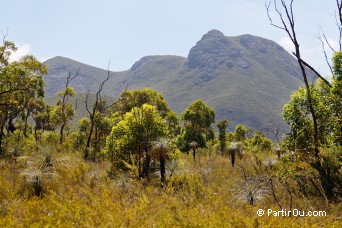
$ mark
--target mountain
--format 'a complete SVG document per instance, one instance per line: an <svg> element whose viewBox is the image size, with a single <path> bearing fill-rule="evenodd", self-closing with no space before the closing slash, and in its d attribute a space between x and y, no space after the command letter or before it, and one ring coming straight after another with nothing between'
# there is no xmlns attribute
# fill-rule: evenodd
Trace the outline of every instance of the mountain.
<svg viewBox="0 0 342 228"><path fill-rule="evenodd" d="M141 58L129 70L121 72L109 72L113 75L104 88L104 95L118 97L124 88L133 89L149 87L161 92L167 100L171 108L179 114L183 112L187 106L197 99L201 99L216 110L217 120L225 118L231 121L231 130L236 124L241 123L253 129L260 129L275 124L282 123L281 113L283 105L289 101L289 97L292 91L297 90L302 83L300 70L295 59L278 44L270 40L250 35L244 35L233 37L227 37L221 32L217 30L211 30L201 38L189 52L187 58L178 56L149 56ZM73 74L80 68L79 75L71 84L78 92L84 92L88 90L95 93L99 84L109 73L105 70L93 67L62 57L56 57L44 62L49 69L49 73L45 78L47 96L52 96L58 91L62 90L65 85L65 79L69 71Z"/></svg>

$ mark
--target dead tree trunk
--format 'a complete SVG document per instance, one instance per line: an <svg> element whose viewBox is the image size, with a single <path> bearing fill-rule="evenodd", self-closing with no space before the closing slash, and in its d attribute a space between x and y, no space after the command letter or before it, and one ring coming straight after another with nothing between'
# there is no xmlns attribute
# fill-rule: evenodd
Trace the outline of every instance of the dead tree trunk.
<svg viewBox="0 0 342 228"><path fill-rule="evenodd" d="M62 114L62 123L60 131L60 144L62 144L64 139L64 131L65 127L67 124L66 110L65 109L68 101L68 97L67 90L69 86L69 83L73 80L79 75L79 70L81 69L78 69L78 70L74 76L71 76L71 73L69 72L65 86L65 91L62 98L61 110Z"/></svg>
<svg viewBox="0 0 342 228"><path fill-rule="evenodd" d="M281 4L282 8L280 9L277 4L278 0L274 0L269 2L266 6L267 10L267 14L271 25L275 27L285 31L291 40L294 46L295 50L293 54L296 58L300 68L305 85L307 93L306 94L307 97L309 110L312 118L314 130L313 136L314 140L314 153L317 157L319 153L318 128L316 112L313 105L313 100L310 86L308 80L307 73L306 69L310 69L313 74L317 77L321 78L330 88L331 84L323 77L310 65L302 59L299 42L298 42L295 28L295 24L293 8L293 0L291 0L288 5L285 0L279 0ZM272 1L274 4L274 8L278 15L281 22L281 25L274 24L271 17L269 12L271 3Z"/></svg>
<svg viewBox="0 0 342 228"><path fill-rule="evenodd" d="M83 154L84 159L89 159L90 155L89 152L92 138L93 138L95 123L96 120L103 111L115 105L118 102L115 102L108 106L99 108L100 104L101 102L102 104L102 98L101 93L103 89L104 84L109 80L112 75L108 68L107 73L107 77L102 81L96 94L95 95L95 101L93 102L93 106L91 110L89 108L89 103L88 105L90 91L87 92L85 101L86 109L90 117L90 129L87 137L87 141L85 149L84 156Z"/></svg>

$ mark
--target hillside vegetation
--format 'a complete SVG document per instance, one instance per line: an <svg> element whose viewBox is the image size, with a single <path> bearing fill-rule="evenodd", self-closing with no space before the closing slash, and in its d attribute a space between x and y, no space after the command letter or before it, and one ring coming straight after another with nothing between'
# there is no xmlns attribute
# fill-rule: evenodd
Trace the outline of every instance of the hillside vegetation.
<svg viewBox="0 0 342 228"><path fill-rule="evenodd" d="M18 162L1 161L0 186L0 227L48 226L59 227L154 227L295 227L308 227L317 226L340 227L342 223L341 216L341 204L329 204L319 196L305 196L300 193L290 195L281 182L277 181L276 173L284 168L282 162L276 162L270 166L266 165L268 157L258 157L262 162L259 168L253 155L247 153L244 158L237 161L237 167L232 169L228 157L223 158L214 153L209 154L201 150L199 162L194 163L191 156L181 155L182 166L177 170L177 174L170 178L164 188L160 187L159 179L153 176L149 182L138 180L128 174L124 174L112 179L108 177L107 172L110 167L109 162L92 163L86 162L76 154L64 153L58 155L69 159L63 162L68 165L53 177L46 176L43 183L45 196L41 198L35 197L27 198L24 193L27 188L22 181L22 173L27 167L24 162ZM280 207L274 203L271 191L266 180L271 177L274 182L275 193L281 206L288 211L295 208L302 211L326 211L326 216L320 217L299 217L295 216L279 217L263 215L259 217L256 213L258 209L270 209L278 211ZM255 206L250 206L247 197L252 191L256 199ZM276 161L273 154L272 159Z"/></svg>
<svg viewBox="0 0 342 228"><path fill-rule="evenodd" d="M200 39L190 51L187 58L176 56L146 56L137 61L129 70L122 72L113 72L113 76L104 87L103 94L109 96L118 97L124 89L135 89L152 88L163 94L168 101L172 109L179 114L195 100L202 99L216 110L217 119L229 119L232 124L228 127L232 131L234 126L240 123L252 129L259 130L283 123L281 112L283 105L288 101L290 94L303 84L300 71L295 59L279 45L272 41L263 38L250 35L245 35L234 37L227 37L217 30L211 30ZM49 68L49 74L45 76L47 97L54 96L56 92L62 90L65 79L69 72L75 73L80 68L80 76L70 84L77 92L84 93L88 90L95 92L99 84L107 75L106 71L80 63L76 61L62 57L55 57L43 63ZM287 128L281 128L283 134Z"/></svg>
<svg viewBox="0 0 342 228"><path fill-rule="evenodd" d="M43 64L30 55L9 63L10 55L17 49L14 43L4 39L0 51L0 227L342 227L342 50L334 52L331 64L332 77L328 81L301 59L299 43L282 21L294 44L305 87L297 87L300 83L298 70L292 57L273 42L249 35L230 38L215 30L210 31L190 50L188 58L173 56L154 56L141 58L129 71L116 73L95 68L59 57L50 60ZM280 116L288 126L287 134L282 134ZM283 0L282 9L292 13L292 5L288 8ZM313 73L318 78L311 83L307 82ZM264 131L254 130L268 125L272 125ZM338 2L338 8L342 10L342 1ZM294 17L288 16L290 26ZM282 20L283 15L275 8ZM273 142L268 136L273 135Z"/></svg>

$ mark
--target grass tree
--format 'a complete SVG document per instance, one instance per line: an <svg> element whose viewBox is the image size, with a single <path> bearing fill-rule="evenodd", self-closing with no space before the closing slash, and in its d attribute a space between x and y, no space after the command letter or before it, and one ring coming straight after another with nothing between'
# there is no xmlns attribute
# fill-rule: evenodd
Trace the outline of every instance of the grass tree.
<svg viewBox="0 0 342 228"><path fill-rule="evenodd" d="M191 141L189 144L189 145L193 152L193 158L195 161L196 157L196 150L198 146L198 143L195 141Z"/></svg>
<svg viewBox="0 0 342 228"><path fill-rule="evenodd" d="M166 161L168 157L168 153L171 152L172 148L172 143L170 140L164 139L159 139L161 140L151 142L152 146L151 152L154 153L159 160L160 168L160 175L162 184L165 184L166 180Z"/></svg>
<svg viewBox="0 0 342 228"><path fill-rule="evenodd" d="M33 195L39 197L41 197L45 189L49 183L50 182L55 178L57 174L47 167L45 168L41 168L37 166L30 166L21 172L21 175L24 179L25 188L29 193L29 195Z"/></svg>
<svg viewBox="0 0 342 228"><path fill-rule="evenodd" d="M22 161L25 167L21 174L24 179L24 190L26 190L30 193L40 198L44 192L51 186L53 182L58 176L66 171L71 167L71 163L69 158L62 154L55 152L52 146L48 147L39 146L40 150L34 154L30 156L26 156L20 157L19 161Z"/></svg>
<svg viewBox="0 0 342 228"><path fill-rule="evenodd" d="M237 155L237 153L241 154L242 152L242 143L240 142L231 142L231 143L228 148L228 150L231 160L231 164L233 168L235 164L236 153Z"/></svg>

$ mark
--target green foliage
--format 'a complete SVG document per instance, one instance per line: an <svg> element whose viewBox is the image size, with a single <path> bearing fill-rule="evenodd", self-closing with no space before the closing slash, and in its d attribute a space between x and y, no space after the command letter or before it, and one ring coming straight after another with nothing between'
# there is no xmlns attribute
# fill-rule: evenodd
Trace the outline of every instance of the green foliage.
<svg viewBox="0 0 342 228"><path fill-rule="evenodd" d="M153 89L147 88L144 89L138 90L127 90L123 92L120 96L118 104L116 106L117 111L118 109L122 113L130 112L134 107L141 107L145 104L149 104L156 107L158 112L164 117L170 112L170 110L166 101L162 95Z"/></svg>
<svg viewBox="0 0 342 228"><path fill-rule="evenodd" d="M189 144L193 143L194 146L194 142L196 143L196 147L195 148L205 148L207 144L206 143L206 138L204 134L194 134L193 132L184 130L182 134L178 139L178 143L179 147L183 152L187 152L192 148L194 148L194 147Z"/></svg>
<svg viewBox="0 0 342 228"><path fill-rule="evenodd" d="M234 132L230 132L226 135L228 136L226 137L228 142L232 142L235 141L235 136Z"/></svg>
<svg viewBox="0 0 342 228"><path fill-rule="evenodd" d="M167 126L162 118L159 114L157 108L148 104L143 104L141 108L137 107L132 108L132 110L124 115L124 117L117 125L113 127L111 132L107 139L107 153L111 160L113 165L119 168L124 168L122 161L130 162L130 156L134 155L140 164L144 152L145 157L149 156L148 147L152 141L156 141L167 135Z"/></svg>
<svg viewBox="0 0 342 228"><path fill-rule="evenodd" d="M329 148L322 148L320 154L319 158L314 160L310 162L311 166L315 168L319 172L321 181L326 195L331 200L341 199L342 195L342 148L339 146L335 147Z"/></svg>
<svg viewBox="0 0 342 228"><path fill-rule="evenodd" d="M291 130L286 140L286 144L289 149L293 150L312 151L313 149L313 124L310 115L306 93L306 89L302 88L295 92L291 96L290 103L285 105L283 111L283 116L285 120L290 126ZM342 109L336 109L335 101L326 85L317 80L316 84L312 85L311 90L313 102L313 107L317 115L317 120L319 128L318 141L320 146L335 144L339 143L339 138L340 132L338 116L341 113Z"/></svg>
<svg viewBox="0 0 342 228"><path fill-rule="evenodd" d="M282 221L271 218L255 218L254 204L261 208L278 208L330 209L326 222L340 221L334 217L341 208L340 204L328 204L327 199L340 200L342 188L342 169L341 148L337 146L341 138L340 72L341 64L339 54L335 56L333 84L331 90L319 81L311 87L320 129L319 144L331 146L322 149L319 157L313 158L303 153L286 154L281 161L267 151L271 150L272 142L258 131L251 139L251 132L242 125L237 125L234 133L225 134L229 121L225 120L218 123L221 153L226 149L226 141L232 142L229 149L234 168L228 168L228 160L225 156L219 157L212 151L214 147L208 141L216 142L214 128L215 112L201 100L193 102L182 114L184 128L180 129L178 115L170 110L164 97L152 89L125 91L114 108L115 112L106 112L106 102L100 99L90 116L79 121L78 131L72 131L62 142L63 128L69 129L69 124L75 113L72 103L69 99L75 95L75 90L68 86L58 94L61 98L53 108L42 101L44 96L42 74L46 73L45 67L32 56L28 56L17 62L9 64L7 60L15 46L7 42L4 47L0 47L0 79L4 86L0 91L0 119L2 123L1 142L8 160L0 159L0 226L129 226L156 226L205 227L256 226L260 224L285 226L290 221L308 225L322 224L322 220L292 219ZM312 128L304 89L300 89L291 98L290 104L285 105L283 116L292 127L286 142L288 147L303 151L312 149ZM81 162L79 156L86 148L93 157L100 158L105 153L110 162L97 159L95 163ZM194 159L197 148L201 155L196 162L191 162L188 155L180 153L179 149L186 151L193 150ZM246 153L236 162L234 153L242 151L242 145ZM90 133L91 147L84 148ZM62 127L60 135L55 131L58 125ZM266 153L253 153L252 147ZM158 168L160 172L160 179L155 178ZM35 126L30 126L31 115ZM73 159L72 166L69 157ZM101 148L106 144L106 149Z"/></svg>
<svg viewBox="0 0 342 228"><path fill-rule="evenodd" d="M342 146L342 101L341 103L342 97L342 69L341 65L342 59L342 52L336 52L333 58L334 68L333 81L331 91L331 106L332 112L335 114L331 117L333 123L336 123L336 125L332 126L332 136L334 141L341 146Z"/></svg>
<svg viewBox="0 0 342 228"><path fill-rule="evenodd" d="M52 115L53 107L44 102L42 99L38 99L40 100L36 100L36 102L34 105L35 108L32 111L32 116L35 123L35 130L49 130L51 131L56 129L56 125Z"/></svg>
<svg viewBox="0 0 342 228"><path fill-rule="evenodd" d="M342 54L338 52L334 54L333 63L333 67L334 71L333 78L331 83L332 87L328 87L323 81L319 80L309 86L312 88L310 89L313 109L316 114L318 129L318 146L341 145L342 131L341 125L342 113L341 97L342 92L341 87L341 62ZM282 115L284 119L290 126L291 130L285 142L288 148L292 150L312 151L314 147L313 130L313 123L310 114L309 103L307 99L307 90L301 87L298 91L294 92L291 96L289 104L285 104Z"/></svg>
<svg viewBox="0 0 342 228"><path fill-rule="evenodd" d="M1 82L0 91L0 127L1 125L0 133L0 157L4 149L3 148L2 144L5 134L6 129L8 136L16 130L15 124L13 123L15 118L22 116L25 122L24 133L26 136L26 131L28 127L27 123L29 114L35 110L35 102L44 96L44 86L43 75L47 73L47 68L32 56L25 56L18 61L10 63L8 61L9 56L10 58L11 51L16 50L15 44L4 40L4 46L0 46L0 84Z"/></svg>
<svg viewBox="0 0 342 228"><path fill-rule="evenodd" d="M12 134L7 137L4 141L4 148L6 148L4 151L4 155L9 157L13 157L30 154L36 150L36 142L32 134L29 135L25 137L22 131L17 130Z"/></svg>
<svg viewBox="0 0 342 228"><path fill-rule="evenodd" d="M229 123L229 121L227 120L223 120L218 122L217 126L219 130L219 134L220 148L222 155L225 150L226 146L226 128L228 127Z"/></svg>
<svg viewBox="0 0 342 228"><path fill-rule="evenodd" d="M234 137L235 135L235 140L238 141L244 141L246 138L246 134L247 130L246 127L240 124L238 124L235 128Z"/></svg>
<svg viewBox="0 0 342 228"><path fill-rule="evenodd" d="M74 89L68 85L70 81L70 80L74 79L77 75L73 78L70 79L70 72L66 83L66 88L62 91L58 92L57 95L61 98L56 101L56 107L52 110L51 115L52 118L56 126L60 126L60 144L62 144L64 139L64 130L68 130L70 126L69 125L70 121L73 119L75 112L73 105L69 100L70 98L75 96L75 94L76 94Z"/></svg>
<svg viewBox="0 0 342 228"><path fill-rule="evenodd" d="M251 145L258 151L270 151L272 148L272 141L263 134L260 132L256 132L251 140Z"/></svg>
<svg viewBox="0 0 342 228"><path fill-rule="evenodd" d="M66 124L73 118L75 111L73 105L74 104L69 103L69 98L74 96L75 95L75 91L72 87L68 87L63 91L58 92L58 96L62 98L62 99L57 100L55 109L54 109L52 113L52 117L56 124L58 125L62 124Z"/></svg>
<svg viewBox="0 0 342 228"><path fill-rule="evenodd" d="M168 126L168 133L169 137L173 138L174 137L178 136L180 134L181 128L179 121L179 118L176 112L170 111L170 113L169 111L165 117L165 120Z"/></svg>
<svg viewBox="0 0 342 228"><path fill-rule="evenodd" d="M0 68L2 71L3 67L4 67L8 65L10 63L8 62L12 51L16 51L17 49L17 48L13 42L8 41L4 40L3 45L4 46L0 46Z"/></svg>
<svg viewBox="0 0 342 228"><path fill-rule="evenodd" d="M190 105L182 114L182 119L184 123L184 128L182 136L182 140L188 144L193 141L197 143L197 147L201 148L206 147L206 142L208 138L212 123L216 122L215 121L215 114L214 110L209 107L201 100L197 100ZM187 145L184 149L188 151L191 146Z"/></svg>

